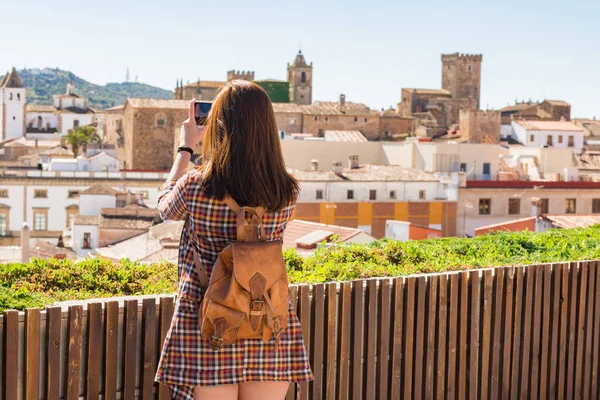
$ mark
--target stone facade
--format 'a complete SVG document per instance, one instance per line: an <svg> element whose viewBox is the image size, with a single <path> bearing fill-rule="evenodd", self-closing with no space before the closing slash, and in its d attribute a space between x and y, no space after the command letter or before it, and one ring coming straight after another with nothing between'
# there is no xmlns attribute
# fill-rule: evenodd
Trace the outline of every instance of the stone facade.
<svg viewBox="0 0 600 400"><path fill-rule="evenodd" d="M502 125L509 125L514 120L549 121L559 121L563 119L570 122L571 116L571 107L569 103L559 100L546 100L542 102L517 102L513 105L510 105L501 109L501 121Z"/></svg>
<svg viewBox="0 0 600 400"><path fill-rule="evenodd" d="M501 120L499 111L460 110L460 128L461 136L468 139L468 143L483 143L492 144L500 142L500 122Z"/></svg>
<svg viewBox="0 0 600 400"><path fill-rule="evenodd" d="M540 108L545 111L550 115L551 120L555 121L559 121L563 119L567 121L570 121L571 108L570 104L563 101L546 100L540 104Z"/></svg>
<svg viewBox="0 0 600 400"><path fill-rule="evenodd" d="M441 56L442 64L442 89L447 90L454 99L463 99L467 98L473 100L475 105L474 108L479 109L480 105L481 69L482 55L474 55L454 53Z"/></svg>
<svg viewBox="0 0 600 400"><path fill-rule="evenodd" d="M289 97L291 102L302 105L307 105L312 103L312 79L313 67L312 62L308 66L300 50L292 65L288 64L288 77L290 94Z"/></svg>

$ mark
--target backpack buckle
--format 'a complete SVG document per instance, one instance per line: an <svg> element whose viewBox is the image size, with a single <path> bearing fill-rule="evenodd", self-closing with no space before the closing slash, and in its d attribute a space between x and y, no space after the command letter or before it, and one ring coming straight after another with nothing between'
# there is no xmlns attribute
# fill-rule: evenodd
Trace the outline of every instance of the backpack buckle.
<svg viewBox="0 0 600 400"><path fill-rule="evenodd" d="M258 315L262 314L264 307L264 301L262 300L252 300L250 306L250 315Z"/></svg>
<svg viewBox="0 0 600 400"><path fill-rule="evenodd" d="M223 338L215 335L212 335L210 339L209 338L209 343L212 349L216 351L217 350L218 350L222 347L223 343Z"/></svg>

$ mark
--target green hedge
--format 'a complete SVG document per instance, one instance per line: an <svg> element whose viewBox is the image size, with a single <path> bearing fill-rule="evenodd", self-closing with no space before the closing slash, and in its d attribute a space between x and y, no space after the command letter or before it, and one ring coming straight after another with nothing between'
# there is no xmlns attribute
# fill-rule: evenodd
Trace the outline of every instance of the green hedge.
<svg viewBox="0 0 600 400"><path fill-rule="evenodd" d="M290 249L284 252L291 283L311 283L331 281L344 281L365 278L437 272L496 266L583 260L600 259L600 225L584 229L554 230L543 233L522 232L516 233L497 233L470 239L456 238L447 238L405 242L382 240L369 245L335 245L331 247L323 246L307 259ZM147 265L125 259L116 264L105 259L90 259L79 262L35 259L27 264L11 263L0 266L0 311L11 308L42 307L55 301L129 295L171 293L177 290L177 266L166 262Z"/></svg>

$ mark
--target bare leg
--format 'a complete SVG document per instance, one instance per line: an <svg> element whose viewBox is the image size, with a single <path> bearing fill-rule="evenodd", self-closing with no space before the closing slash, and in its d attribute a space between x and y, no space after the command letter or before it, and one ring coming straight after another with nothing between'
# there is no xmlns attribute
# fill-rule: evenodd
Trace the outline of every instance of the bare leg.
<svg viewBox="0 0 600 400"><path fill-rule="evenodd" d="M206 387L196 386L194 389L194 400L211 400L215 399L222 400L238 400L238 384L229 384L227 385L213 386Z"/></svg>
<svg viewBox="0 0 600 400"><path fill-rule="evenodd" d="M248 382L239 384L239 400L284 400L286 396L290 382Z"/></svg>

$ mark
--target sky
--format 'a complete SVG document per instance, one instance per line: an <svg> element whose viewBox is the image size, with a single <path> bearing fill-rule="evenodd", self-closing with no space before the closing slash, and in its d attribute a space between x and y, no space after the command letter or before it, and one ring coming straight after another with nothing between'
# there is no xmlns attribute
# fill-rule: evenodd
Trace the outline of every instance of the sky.
<svg viewBox="0 0 600 400"><path fill-rule="evenodd" d="M68 70L93 83L122 82L129 67L131 79L173 90L177 80L225 80L227 70L254 70L256 79L287 79L286 68L301 48L306 60L313 63L313 100L334 101L343 93L349 101L363 103L377 109L397 106L402 88L441 88L441 53L483 54L481 108L497 109L524 100L560 99L572 103L572 117L600 117L600 1L510 0L492 2L472 1L420 1L416 2L364 0L330 1L235 0L210 2L197 0L147 1L108 0L91 2L78 0L2 0L0 19L0 72L12 68L56 67Z"/></svg>

